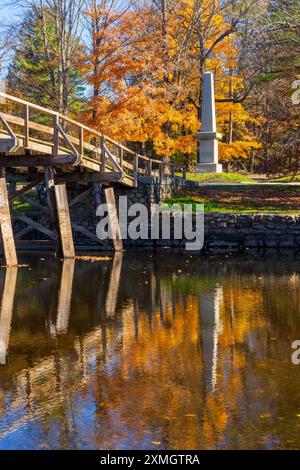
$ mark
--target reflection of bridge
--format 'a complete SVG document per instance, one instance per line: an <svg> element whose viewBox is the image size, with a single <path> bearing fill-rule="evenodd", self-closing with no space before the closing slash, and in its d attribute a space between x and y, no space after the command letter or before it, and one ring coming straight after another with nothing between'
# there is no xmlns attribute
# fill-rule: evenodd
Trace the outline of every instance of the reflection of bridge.
<svg viewBox="0 0 300 470"><path fill-rule="evenodd" d="M138 185L138 175L156 176L162 180L167 172L171 172L171 176L175 176L175 166L139 154L99 132L56 112L0 92L1 105L0 122L2 129L0 129L0 180L0 226L2 234L4 253L7 265L16 265L17 261L10 219L9 202L19 197L25 198L35 206L50 214L51 228L46 228L42 225L23 216L21 219L27 226L17 238L33 229L41 232L56 241L59 232L62 254L67 258L74 257L74 250L67 192L67 183L76 183L94 188L95 198L99 204L99 184L109 186L116 183L132 188ZM31 200L25 194L44 181L48 196L49 211L44 209L37 201ZM4 169L14 169L13 188L7 197ZM115 202L112 190L110 187L106 193L106 197L111 206L112 216L115 220ZM26 182L20 190L14 190L18 181ZM90 189L85 189L80 198L70 202L72 204L83 198ZM123 247L117 239L114 246L118 251ZM80 227L73 224L73 229L80 231ZM118 227L114 238L118 238ZM59 226L59 230L55 230L55 225Z"/></svg>
<svg viewBox="0 0 300 470"><path fill-rule="evenodd" d="M84 334L78 335L70 325L71 302L77 287L73 260L65 260L62 266L60 281L54 283L58 286L57 304L48 307L54 311L45 324L51 341L58 344L50 354L48 349L43 350L37 341L35 345L34 335L27 341L33 341L32 347L37 354L34 353L34 363L30 360L27 367L25 358L21 360L23 347L14 341L15 332L10 336L10 331L13 314L17 268L7 268L5 272L2 297L0 305L0 341L1 363L6 364L9 347L9 340L13 341L13 349L19 348L21 356L16 359L12 357L8 366L1 365L4 375L6 366L9 374L13 374L13 396L10 400L10 410L16 410L12 413L4 407L2 414L2 423L7 413L9 424L0 434L0 438L4 438L8 434L32 419L39 418L33 405L37 401L42 404L43 413L50 414L51 410L64 403L68 396L93 380L90 370L90 366L96 358L109 356L112 362L116 361L119 349L130 351L141 334L140 313L145 310L149 319L149 328L153 329L154 312L158 312L164 328L170 328L176 315L177 307L171 286L165 285L152 271L147 274L147 291L138 291L134 285L128 293L128 285L124 287L127 276L127 270L123 270L123 279L121 274L122 266L122 254L115 254L108 277L104 269L103 277L107 279L107 288L100 282L95 303L97 319L93 324L82 324ZM213 393L216 388L218 352L218 334L220 327L220 311L222 300L222 288L200 291L199 335L203 357L203 379L207 393ZM68 364L64 352L65 348L72 349L72 365ZM45 281L39 285L39 289L50 288L53 296L53 288ZM69 367L72 367L72 375L77 380L70 382ZM7 386L3 382L0 391L0 398ZM29 290L25 295L35 297L36 293ZM40 291L39 299L43 297ZM9 421L15 416L14 421Z"/></svg>
<svg viewBox="0 0 300 470"><path fill-rule="evenodd" d="M103 337L103 330L101 326L93 329L81 338L74 337L72 346L78 359L73 362L72 366L76 372L76 380L80 376L80 380L71 385L68 376L68 369L64 365L59 350L55 352L58 357L50 356L42 357L35 362L35 364L25 369L18 369L14 378L17 387L6 414L6 406L2 413L2 423L7 413L9 423L6 429L0 431L0 439L2 439L37 416L32 407L32 402L38 399L46 402L43 406L43 412L48 413L65 401L66 397L88 381L88 367L95 353L100 354L105 351L106 343ZM71 303L73 291L73 283L75 260L69 258L63 262L59 287L55 322L49 321L48 326L50 337L57 340L68 332ZM0 308L0 364L5 365L7 361L11 326L12 322L18 267L7 267L5 271ZM107 317L115 315L122 263L122 254L115 254L109 279L107 294L104 303L105 314ZM26 411L25 415L10 422L10 411L13 410L13 417L21 409ZM60 377L57 376L58 361L60 365ZM127 308L132 309L131 303ZM51 393L51 400L48 399Z"/></svg>

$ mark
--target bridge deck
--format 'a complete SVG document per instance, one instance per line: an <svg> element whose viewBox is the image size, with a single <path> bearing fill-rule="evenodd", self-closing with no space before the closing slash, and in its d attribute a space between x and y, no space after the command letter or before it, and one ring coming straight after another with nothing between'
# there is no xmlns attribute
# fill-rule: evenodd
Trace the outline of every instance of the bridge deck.
<svg viewBox="0 0 300 470"><path fill-rule="evenodd" d="M50 166L70 172L81 168L80 172L88 173L93 172L99 176L99 181L104 182L107 175L107 182L117 181L124 185L132 187L137 186L137 175L162 176L168 172L174 176L175 169L173 165L138 154L121 143L114 140L100 132L52 110L44 108L16 97L0 92L0 151L1 155L0 166L5 167L17 167L21 168L32 167L42 168L46 166ZM42 155L48 157L43 159Z"/></svg>

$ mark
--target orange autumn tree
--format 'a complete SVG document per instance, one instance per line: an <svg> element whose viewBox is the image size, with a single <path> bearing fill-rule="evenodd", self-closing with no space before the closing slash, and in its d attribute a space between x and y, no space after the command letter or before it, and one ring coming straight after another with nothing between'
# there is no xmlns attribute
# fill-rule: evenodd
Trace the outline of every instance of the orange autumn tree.
<svg viewBox="0 0 300 470"><path fill-rule="evenodd" d="M216 77L216 95L221 98L230 98L230 90L241 87L241 79L236 72L236 52L233 43L233 32L226 34L233 28L223 20L222 11L215 0L200 1L196 0L162 2L161 8L153 7L147 2L135 7L128 2L124 8L123 2L102 0L99 2L92 0L85 16L89 25L90 41L82 50L80 58L80 66L87 79L92 94L84 118L92 126L102 129L111 136L121 141L137 143L139 151L146 151L148 155L166 157L184 157L187 163L192 154L196 155L197 142L193 134L200 129L202 75L205 70L213 70ZM226 141L220 146L221 158L228 160L245 155L252 144L250 135L244 140L240 139L240 135L246 135L247 125L252 120L241 104L222 103L218 104L218 128L226 135L229 125L234 128L235 141ZM203 39L202 43L198 42L200 32ZM216 42L223 35L223 39Z"/></svg>
<svg viewBox="0 0 300 470"><path fill-rule="evenodd" d="M238 69L238 52L235 43L235 38L233 34L226 38L223 42L219 60L214 65L213 70L216 80L217 119L218 127L223 136L223 140L219 144L219 148L220 160L228 162L232 162L237 158L243 159L248 158L251 151L260 147L260 144L256 141L252 130L254 125L259 124L258 120L249 114L242 102L231 102L237 94L242 95L244 91L243 78Z"/></svg>
<svg viewBox="0 0 300 470"><path fill-rule="evenodd" d="M188 123L194 119L190 133L197 130L196 120L192 114L186 118L184 114L186 110L176 108L170 87L166 80L168 74L164 47L162 37L156 35L159 28L158 22L152 10L146 6L140 7L138 11L127 8L121 11L116 2L113 8L110 2L103 0L100 4L93 1L89 10L84 13L88 21L91 38L90 44L83 49L79 59L81 68L93 93L84 116L86 122L95 127L103 129L113 137L121 141L138 142L143 148L147 142L155 155L171 156L176 152L179 142L184 146L186 140L181 131L182 121ZM177 131L178 137L177 146L174 135ZM187 113L191 106L187 105Z"/></svg>
<svg viewBox="0 0 300 470"><path fill-rule="evenodd" d="M160 113L160 94L164 91L152 85L149 74L158 68L159 56L156 57L157 47L148 31L144 28L143 23L146 13L141 17L131 10L128 6L123 10L118 1L114 2L104 0L100 2L92 1L89 10L84 13L89 25L91 39L89 44L83 49L79 58L81 67L93 92L88 108L85 114L85 120L92 126L103 129L113 137L122 141L145 142L152 137L161 124L159 120L154 127L154 121L149 122L149 116Z"/></svg>
<svg viewBox="0 0 300 470"><path fill-rule="evenodd" d="M243 77L239 74L238 65L238 52L236 44L236 32L240 20L247 13L248 1L241 2L237 11L234 3L229 0L225 2L219 2L215 0L185 0L179 4L177 16L180 20L180 26L176 25L174 37L177 49L179 75L182 81L178 85L182 91L182 100L192 103L193 107L198 119L198 130L201 125L202 80L204 72L208 70L214 72L217 104L217 120L218 130L223 136L223 140L220 145L220 159L229 161L235 158L246 157L251 149L258 146L250 132L250 128L254 121L252 117L246 112L242 102L235 102L235 96L243 94ZM195 142L193 136L189 136L191 149L195 148Z"/></svg>

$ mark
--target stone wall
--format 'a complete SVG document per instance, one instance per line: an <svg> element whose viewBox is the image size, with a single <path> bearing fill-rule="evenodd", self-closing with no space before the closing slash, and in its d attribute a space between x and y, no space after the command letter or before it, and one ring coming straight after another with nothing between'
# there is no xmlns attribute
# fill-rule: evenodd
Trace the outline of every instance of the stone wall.
<svg viewBox="0 0 300 470"><path fill-rule="evenodd" d="M251 214L233 214L209 213L205 215L205 251L210 252L239 252L252 249L259 250L269 250L276 251L288 249L300 250L300 215Z"/></svg>
<svg viewBox="0 0 300 470"><path fill-rule="evenodd" d="M175 195L185 184L181 177L176 177L173 179L166 176L161 184L159 177L138 176L138 188L129 188L122 186L116 186L116 197L123 195L127 195L129 206L134 203L139 203L146 204L149 208L151 204L158 204L162 201Z"/></svg>
<svg viewBox="0 0 300 470"><path fill-rule="evenodd" d="M242 253L250 250L274 252L274 253L286 250L300 251L300 215L283 215L261 214L238 214L206 213L204 220L204 245L202 252L206 254ZM153 249L168 249L176 252L181 251L185 251L185 244L187 240L141 240L133 241L129 240L125 241L126 248Z"/></svg>

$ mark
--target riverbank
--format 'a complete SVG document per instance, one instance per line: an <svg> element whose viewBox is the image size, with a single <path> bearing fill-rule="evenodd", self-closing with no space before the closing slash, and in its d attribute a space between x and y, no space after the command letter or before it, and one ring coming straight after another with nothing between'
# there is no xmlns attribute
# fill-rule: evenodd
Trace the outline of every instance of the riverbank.
<svg viewBox="0 0 300 470"><path fill-rule="evenodd" d="M300 251L300 215L284 214L242 214L206 213L204 216L204 245L201 251L202 254L219 254L242 253L250 250L274 252L274 253L286 250L295 251ZM125 247L156 250L164 248L174 251L185 251L186 239L178 240L171 236L171 240L125 240Z"/></svg>
<svg viewBox="0 0 300 470"><path fill-rule="evenodd" d="M167 180L162 184L155 178L142 177L138 188L127 190L116 187L116 198L127 195L129 208L134 203L144 204L149 210L151 204L196 203L203 203L205 212L204 227L204 241L203 254L218 254L243 253L252 250L277 252L287 250L300 251L300 188L283 185L275 188L263 185L218 186L203 187L201 184L176 178L172 181ZM113 250L111 241L107 240L100 242L96 235L96 228L100 218L96 216L96 208L94 196L91 192L83 199L80 195L83 189L69 188L69 195L71 199L77 198L78 202L70 208L74 242L77 253L100 253ZM50 227L49 221L44 212L33 207L20 205L14 212L14 231L18 251L55 251L57 241L48 237ZM174 239L171 223L171 236L169 240L161 238L151 241L149 221L149 238L145 240L124 240L124 248L128 251L184 251L186 240ZM43 192L39 198L39 208L46 206L47 202ZM28 219L32 220L31 229L28 233L26 224ZM19 236L26 231L26 241Z"/></svg>

